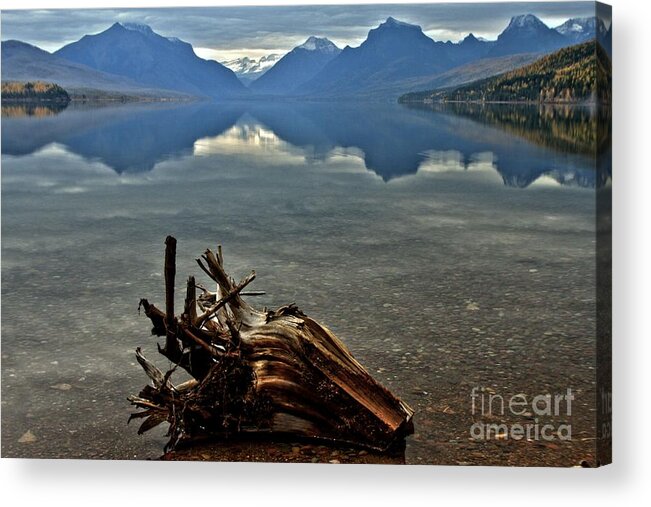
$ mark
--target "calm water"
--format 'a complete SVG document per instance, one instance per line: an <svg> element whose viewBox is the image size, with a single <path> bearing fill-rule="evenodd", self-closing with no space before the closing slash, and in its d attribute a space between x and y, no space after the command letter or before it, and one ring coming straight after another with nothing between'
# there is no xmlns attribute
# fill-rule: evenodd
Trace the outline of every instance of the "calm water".
<svg viewBox="0 0 651 507"><path fill-rule="evenodd" d="M254 267L259 274L254 287L268 293L252 302L271 307L292 302L333 329L377 378L416 409L416 434L408 439L404 460L409 463L543 463L572 465L592 451L595 344L595 188L607 184L610 167L595 171L594 114L582 109L495 108L411 109L397 105L257 103L223 105L199 103L89 107L5 109L2 118L2 447L3 456L157 458L165 441L162 430L140 437L126 422L130 409L125 397L139 390L146 380L132 353L139 344L160 363L147 319L136 312L139 297L162 302L163 240L168 233L179 238L178 275L199 274L193 259L208 246L223 243L227 267L237 279ZM572 421L575 438L556 449L529 443L469 442L471 388L484 385L502 394L562 392L569 386L578 394Z"/></svg>

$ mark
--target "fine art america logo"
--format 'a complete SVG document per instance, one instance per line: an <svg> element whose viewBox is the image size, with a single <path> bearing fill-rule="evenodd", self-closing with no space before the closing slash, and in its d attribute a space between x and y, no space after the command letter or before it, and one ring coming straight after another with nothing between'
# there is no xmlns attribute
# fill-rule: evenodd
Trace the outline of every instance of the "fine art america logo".
<svg viewBox="0 0 651 507"><path fill-rule="evenodd" d="M547 441L558 440L569 441L572 437L572 425L564 421L559 424L554 423L554 419L569 419L572 414L572 402L576 398L569 387L564 394L540 394L533 396L529 396L523 393L512 395L503 395L495 393L492 389L481 387L474 387L470 393L473 419L480 418L470 428L470 436L476 440L488 440L492 439L507 440L543 440ZM528 418L526 423L485 422L487 420L513 418Z"/></svg>

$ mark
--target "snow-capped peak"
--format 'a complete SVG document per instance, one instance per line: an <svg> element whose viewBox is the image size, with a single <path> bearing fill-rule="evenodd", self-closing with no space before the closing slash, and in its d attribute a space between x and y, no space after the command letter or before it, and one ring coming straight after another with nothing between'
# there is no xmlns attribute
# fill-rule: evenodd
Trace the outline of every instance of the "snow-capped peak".
<svg viewBox="0 0 651 507"><path fill-rule="evenodd" d="M594 16L590 17L580 18L572 18L555 28L555 31L575 42L580 42L598 36L596 35L603 36L606 31L605 26L602 20Z"/></svg>
<svg viewBox="0 0 651 507"><path fill-rule="evenodd" d="M242 75L262 73L266 72L269 69L280 59L281 55L275 54L269 54L257 59L251 58L246 56L228 61L220 62L224 65L232 70L238 75Z"/></svg>
<svg viewBox="0 0 651 507"><path fill-rule="evenodd" d="M318 51L324 53L333 53L338 50L337 46L328 39L326 38L322 38L311 36L302 44L295 49L303 49L309 51Z"/></svg>
<svg viewBox="0 0 651 507"><path fill-rule="evenodd" d="M120 25L127 30L139 32L145 34L152 34L153 32L150 26L144 24L129 22L119 22Z"/></svg>
<svg viewBox="0 0 651 507"><path fill-rule="evenodd" d="M594 31L596 21L595 17L589 17L585 18L575 18L569 19L561 25L555 28L555 30L564 35L572 33L580 34L586 31L590 30Z"/></svg>
<svg viewBox="0 0 651 507"><path fill-rule="evenodd" d="M533 28L541 26L545 26L539 18L532 14L525 14L512 17L507 29L518 28Z"/></svg>

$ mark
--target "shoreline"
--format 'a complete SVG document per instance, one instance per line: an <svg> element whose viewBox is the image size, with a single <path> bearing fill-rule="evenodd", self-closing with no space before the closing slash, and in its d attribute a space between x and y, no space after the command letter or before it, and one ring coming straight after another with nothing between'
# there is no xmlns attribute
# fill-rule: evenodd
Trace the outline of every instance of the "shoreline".
<svg viewBox="0 0 651 507"><path fill-rule="evenodd" d="M509 105L555 105L589 107L594 107L606 105L610 106L610 102L586 101L516 101L470 101L440 100L436 101L430 100L400 101L399 99L398 103L408 105L427 105L464 104L482 105L486 104Z"/></svg>

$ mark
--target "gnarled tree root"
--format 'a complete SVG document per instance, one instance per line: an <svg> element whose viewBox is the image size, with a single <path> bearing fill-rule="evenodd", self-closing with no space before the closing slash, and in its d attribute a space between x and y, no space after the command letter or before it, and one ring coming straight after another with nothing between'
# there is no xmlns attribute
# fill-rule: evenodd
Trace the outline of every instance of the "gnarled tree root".
<svg viewBox="0 0 651 507"><path fill-rule="evenodd" d="M174 315L174 291L176 240L169 235L166 241L165 270L166 294L165 313L144 299L139 303L153 324L152 334L165 337L165 344L158 351L176 365L165 374L142 355L139 347L135 355L151 381L138 395L129 397L130 403L144 410L132 414L130 419L144 418L138 433L142 433L164 422L168 422L170 440L166 448L173 448L178 442L211 435L223 437L237 433L266 432L349 443L378 450L387 450L413 432L412 409L375 381L338 338L327 328L304 314L294 305L283 306L274 311L257 311L242 299L244 289L255 277L254 271L238 284L224 272L221 248L215 253L208 249L197 263L218 286L214 293L195 283L194 277L188 278L185 305L180 318ZM179 385L172 385L170 376L179 367L188 372L192 379Z"/></svg>

